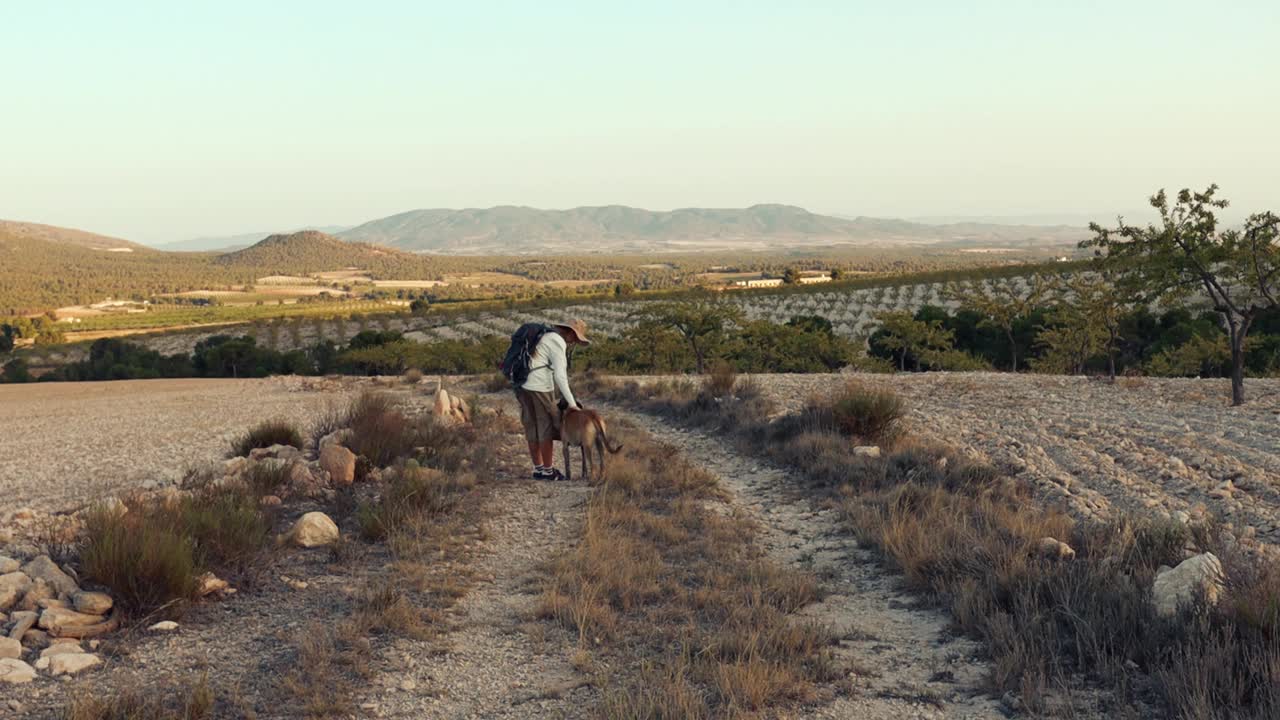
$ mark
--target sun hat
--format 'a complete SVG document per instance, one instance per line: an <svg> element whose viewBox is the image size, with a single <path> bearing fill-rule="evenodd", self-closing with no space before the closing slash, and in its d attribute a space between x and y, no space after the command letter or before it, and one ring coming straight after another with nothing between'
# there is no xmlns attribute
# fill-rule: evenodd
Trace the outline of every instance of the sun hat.
<svg viewBox="0 0 1280 720"><path fill-rule="evenodd" d="M586 336L587 328L586 323L580 319L574 319L566 324L556 324L555 327L565 328L571 331L580 343L589 345L590 343Z"/></svg>

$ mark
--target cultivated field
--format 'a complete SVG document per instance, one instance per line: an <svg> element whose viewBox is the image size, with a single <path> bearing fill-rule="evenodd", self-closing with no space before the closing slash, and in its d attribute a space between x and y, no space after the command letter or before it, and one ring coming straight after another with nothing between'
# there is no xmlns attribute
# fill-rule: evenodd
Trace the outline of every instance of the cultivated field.
<svg viewBox="0 0 1280 720"><path fill-rule="evenodd" d="M41 511L73 510L106 495L132 487L152 486L179 480L188 469L224 455L233 437L265 418L286 418L305 426L342 395L335 393L296 392L296 380L282 378L262 380L186 379L0 386L0 483L4 502L0 518L24 506Z"/></svg>
<svg viewBox="0 0 1280 720"><path fill-rule="evenodd" d="M759 375L762 387L784 407L795 409L808 397L823 394L847 378L896 391L909 402L912 434L956 447L1008 469L1033 483L1046 503L1060 503L1077 516L1102 519L1115 510L1163 513L1207 513L1231 523L1246 537L1252 533L1275 545L1280 539L1280 381L1249 379L1251 402L1240 408L1229 407L1229 385L1226 379L1120 379L1116 385L1081 377L979 373L919 373L888 375Z"/></svg>

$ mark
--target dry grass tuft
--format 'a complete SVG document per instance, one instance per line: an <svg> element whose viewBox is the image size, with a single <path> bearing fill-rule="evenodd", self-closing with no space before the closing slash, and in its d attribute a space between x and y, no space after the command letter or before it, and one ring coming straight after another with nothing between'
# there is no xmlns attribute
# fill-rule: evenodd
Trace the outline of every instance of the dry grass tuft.
<svg viewBox="0 0 1280 720"><path fill-rule="evenodd" d="M301 434L293 424L286 420L278 419L266 421L256 426L237 438L232 443L228 457L248 456L252 450L277 445L291 446L300 449L304 448L304 441Z"/></svg>
<svg viewBox="0 0 1280 720"><path fill-rule="evenodd" d="M146 691L127 688L108 696L85 692L74 697L62 713L63 720L205 720L213 717L218 700L205 675L200 677L180 687L156 689Z"/></svg>
<svg viewBox="0 0 1280 720"><path fill-rule="evenodd" d="M639 677L608 679L601 715L616 718L724 716L815 697L819 684L833 678L827 649L832 637L823 627L797 621L791 613L818 597L816 579L772 564L751 541L754 529L748 521L715 513L706 506L722 495L713 477L682 459L673 448L651 442L630 443L622 455L610 465L605 482L588 501L582 536L576 547L553 564L540 607L540 615L578 633L580 645L626 654L625 663L649 662Z"/></svg>
<svg viewBox="0 0 1280 720"><path fill-rule="evenodd" d="M703 380L703 390L714 398L722 398L732 394L737 383L737 373L734 366L726 360L717 360L712 365L709 372Z"/></svg>

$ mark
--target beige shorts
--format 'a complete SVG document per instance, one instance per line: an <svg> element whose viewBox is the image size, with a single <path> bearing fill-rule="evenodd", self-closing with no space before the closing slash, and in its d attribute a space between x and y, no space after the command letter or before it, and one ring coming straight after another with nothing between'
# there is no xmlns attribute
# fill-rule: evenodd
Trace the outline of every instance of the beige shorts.
<svg viewBox="0 0 1280 720"><path fill-rule="evenodd" d="M558 406L553 393L531 391L520 388L515 391L521 408L521 419L525 432L526 441L536 443L559 439L559 425L560 419Z"/></svg>

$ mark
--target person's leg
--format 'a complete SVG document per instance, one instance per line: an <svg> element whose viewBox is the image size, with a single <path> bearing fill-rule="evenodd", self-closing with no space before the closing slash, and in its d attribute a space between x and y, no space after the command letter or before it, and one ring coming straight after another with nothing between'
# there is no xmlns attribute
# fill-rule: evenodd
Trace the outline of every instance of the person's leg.
<svg viewBox="0 0 1280 720"><path fill-rule="evenodd" d="M542 447L539 429L539 415L532 395L527 391L519 389L516 394L521 410L521 420L524 430L530 457L534 466L533 477L536 479L542 476L541 468L544 467L542 461Z"/></svg>
<svg viewBox="0 0 1280 720"><path fill-rule="evenodd" d="M543 441L539 445L539 450L540 464L545 467L554 467L554 440L548 439Z"/></svg>

